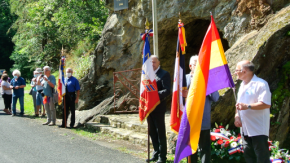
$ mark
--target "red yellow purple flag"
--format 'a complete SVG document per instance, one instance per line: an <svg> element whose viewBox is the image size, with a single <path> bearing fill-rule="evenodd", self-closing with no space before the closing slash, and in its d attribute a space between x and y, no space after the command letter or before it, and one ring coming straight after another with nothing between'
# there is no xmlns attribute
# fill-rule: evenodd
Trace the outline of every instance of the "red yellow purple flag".
<svg viewBox="0 0 290 163"><path fill-rule="evenodd" d="M229 70L222 46L222 44L213 18L211 15L211 23L207 31L200 50L193 78L189 90L186 103L186 108L181 121L180 128L177 141L174 163L178 162L182 159L195 153L196 153L198 145L203 115L205 100L207 95L213 92L223 88L230 87L235 87L231 76ZM210 83L218 84L216 83L221 82L218 86L211 85Z"/></svg>

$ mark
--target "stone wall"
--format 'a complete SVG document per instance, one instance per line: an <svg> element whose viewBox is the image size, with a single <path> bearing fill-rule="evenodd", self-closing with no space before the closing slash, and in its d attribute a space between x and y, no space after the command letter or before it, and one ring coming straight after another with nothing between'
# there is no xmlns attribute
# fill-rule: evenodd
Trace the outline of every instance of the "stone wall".
<svg viewBox="0 0 290 163"><path fill-rule="evenodd" d="M172 77L177 37L177 24L179 11L185 26L188 45L186 52L186 61L189 61L190 56L198 53L204 36L210 22L210 11L212 13L221 36L226 56L232 73L238 61L245 59L252 60L257 66L256 74L268 81L272 91L278 86L274 85L279 81L279 76L275 71L287 61L289 61L289 37L284 34L289 31L290 7L286 4L290 2L286 0L235 0L157 0L157 10L159 46L159 55L161 63L161 67L170 72ZM151 0L129 0L129 9L116 12L113 11L113 0L106 0L106 6L110 9L110 13L103 31L101 40L93 53L94 57L89 73L81 80L81 95L78 110L87 110L93 108L101 108L96 106L106 99L113 96L113 72L127 70L141 67L141 52L143 43L140 37L140 33L144 32L145 19L148 18L149 22L152 22L152 13ZM234 105L235 103L233 94L231 90L227 91L223 90L221 99L213 106L212 122L221 122L233 124ZM277 136L270 135L273 139ZM289 126L287 131L289 134Z"/></svg>

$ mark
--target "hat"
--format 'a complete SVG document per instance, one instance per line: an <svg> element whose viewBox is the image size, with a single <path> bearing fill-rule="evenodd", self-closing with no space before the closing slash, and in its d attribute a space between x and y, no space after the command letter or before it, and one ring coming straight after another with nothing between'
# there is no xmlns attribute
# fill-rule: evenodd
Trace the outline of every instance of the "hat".
<svg viewBox="0 0 290 163"><path fill-rule="evenodd" d="M41 73L43 72L41 68L38 68L34 71Z"/></svg>

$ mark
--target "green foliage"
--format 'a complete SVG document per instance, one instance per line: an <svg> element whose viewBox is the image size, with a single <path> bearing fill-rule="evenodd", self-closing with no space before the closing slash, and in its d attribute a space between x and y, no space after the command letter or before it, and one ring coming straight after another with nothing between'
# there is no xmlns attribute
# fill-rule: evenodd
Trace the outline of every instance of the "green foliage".
<svg viewBox="0 0 290 163"><path fill-rule="evenodd" d="M275 114L279 113L280 110L282 106L283 102L286 97L290 97L289 85L290 69L290 61L283 66L282 71L282 76L277 88L272 94L272 103L271 114L275 115Z"/></svg>
<svg viewBox="0 0 290 163"><path fill-rule="evenodd" d="M82 56L79 58L74 63L74 75L77 79L81 79L82 78L87 74L91 64L94 57L95 56Z"/></svg>
<svg viewBox="0 0 290 163"><path fill-rule="evenodd" d="M16 31L15 30L11 30L10 28L13 23L17 18L16 15L10 13L10 9L9 0L0 0L0 45L0 69L6 69L8 72L11 67L13 63L13 61L9 59L9 55L10 57L12 50L13 52L13 47L14 45L12 41L12 37L13 37ZM11 73L8 74L11 76Z"/></svg>
<svg viewBox="0 0 290 163"><path fill-rule="evenodd" d="M15 48L13 53L10 58L15 61L14 67L26 72L30 72L37 67L47 65L54 67L58 66L62 47L70 54L73 49L77 55L80 56L80 50L83 54L96 47L96 44L99 39L109 11L104 6L104 1L88 0L28 0L24 1L14 0L10 0L11 8L11 12L17 15L19 17L13 25L13 29L17 29L17 34L13 37L13 41L15 44ZM86 47L79 50L75 50L79 47ZM79 46L84 44L87 46ZM30 66L26 66L28 62Z"/></svg>

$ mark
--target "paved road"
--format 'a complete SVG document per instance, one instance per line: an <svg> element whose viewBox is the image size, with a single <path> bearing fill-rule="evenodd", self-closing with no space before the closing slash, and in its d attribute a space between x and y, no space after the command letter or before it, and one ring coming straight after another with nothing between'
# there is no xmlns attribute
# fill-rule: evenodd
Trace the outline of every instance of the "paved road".
<svg viewBox="0 0 290 163"><path fill-rule="evenodd" d="M0 98L0 163L72 163L88 163L92 162L97 163L138 163L143 161L130 155L122 153L118 151L110 149L100 145L97 143L86 139L67 131L69 129L59 129L56 127L42 126L41 121L33 120L23 117L12 117L4 113L2 109L4 108L2 98Z"/></svg>

